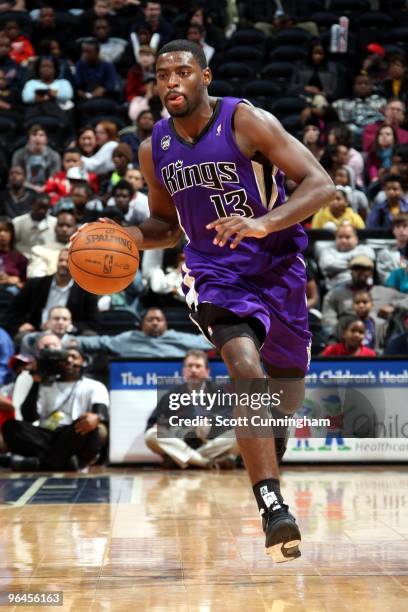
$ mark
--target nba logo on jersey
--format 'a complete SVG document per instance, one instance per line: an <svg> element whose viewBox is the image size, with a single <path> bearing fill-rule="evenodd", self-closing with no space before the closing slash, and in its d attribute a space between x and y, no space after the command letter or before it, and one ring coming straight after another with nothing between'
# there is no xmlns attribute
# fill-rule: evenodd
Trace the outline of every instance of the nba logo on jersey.
<svg viewBox="0 0 408 612"><path fill-rule="evenodd" d="M171 138L171 136L169 135L165 135L167 136L162 137L161 142L161 148L164 150L168 150L170 146Z"/></svg>
<svg viewBox="0 0 408 612"><path fill-rule="evenodd" d="M221 134L222 124L219 124L217 127L216 132L216 136L220 136Z"/></svg>

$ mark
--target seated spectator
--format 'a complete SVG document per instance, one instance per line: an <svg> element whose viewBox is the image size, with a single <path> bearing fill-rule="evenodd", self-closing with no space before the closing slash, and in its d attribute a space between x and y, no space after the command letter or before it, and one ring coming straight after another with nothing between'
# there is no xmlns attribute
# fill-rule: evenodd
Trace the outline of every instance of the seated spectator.
<svg viewBox="0 0 408 612"><path fill-rule="evenodd" d="M364 127L377 121L381 121L383 117L380 111L386 103L386 98L374 93L373 86L373 82L369 75L358 74L354 77L353 90L353 96L349 98L340 99L333 102L332 106L336 111L341 122L346 123L351 131L360 135Z"/></svg>
<svg viewBox="0 0 408 612"><path fill-rule="evenodd" d="M11 465L13 469L21 470L28 469L75 470L82 469L94 462L107 440L109 397L106 387L98 381L83 376L85 357L79 348L69 348L66 354L61 353L58 365L59 373L57 381L47 382L48 370L43 363L43 370L33 369L32 374L32 386L21 406L22 420L11 419L3 425L3 435L8 448L13 454Z"/></svg>
<svg viewBox="0 0 408 612"><path fill-rule="evenodd" d="M379 350L383 345L385 334L385 320L379 318L372 312L373 308L373 300L371 294L368 290L355 291L353 298L353 308L354 314L364 323L365 331L363 345L369 348Z"/></svg>
<svg viewBox="0 0 408 612"><path fill-rule="evenodd" d="M345 187L336 186L336 192L334 200L327 206L321 209L313 216L312 223L312 229L327 229L334 230L344 221L349 221L354 228L359 229L363 229L365 226L364 222L359 214L355 213L350 206L349 198L349 194Z"/></svg>
<svg viewBox="0 0 408 612"><path fill-rule="evenodd" d="M118 130L116 125L112 121L104 120L98 123L95 129L96 141L98 148L97 152L90 157L82 156L83 167L89 172L93 172L99 176L112 172L115 167L112 158L113 151L118 145Z"/></svg>
<svg viewBox="0 0 408 612"><path fill-rule="evenodd" d="M74 333L84 333L98 330L99 320L97 308L97 297L83 290L73 281L68 268L68 250L62 250L59 255L57 270L56 274L38 278L29 279L19 294L15 297L8 313L5 328L13 335L17 333L25 333L39 330L48 317L48 312L51 307L58 305L67 307L72 315Z"/></svg>
<svg viewBox="0 0 408 612"><path fill-rule="evenodd" d="M72 212L62 210L56 216L57 222L55 228L55 240L45 245L34 245L31 250L30 262L27 269L27 278L40 277L55 274L57 270L58 259L60 251L67 248L69 244L70 238L75 232L77 227L75 217Z"/></svg>
<svg viewBox="0 0 408 612"><path fill-rule="evenodd" d="M403 315L403 323L405 330L403 332L391 337L387 343L384 352L385 355L395 355L408 356L408 310Z"/></svg>
<svg viewBox="0 0 408 612"><path fill-rule="evenodd" d="M356 185L361 188L364 186L364 159L360 152L351 146L351 132L345 124L337 124L332 126L328 134L328 143L330 146L341 145L346 148L341 151L342 159L338 157L336 168L333 168L333 173L338 169L344 165L350 167L354 172Z"/></svg>
<svg viewBox="0 0 408 612"><path fill-rule="evenodd" d="M408 293L408 264L406 263L404 266L397 269L391 271L385 281L385 286L393 288L402 293ZM408 248L406 245L403 255L405 262L407 262L408 258Z"/></svg>
<svg viewBox="0 0 408 612"><path fill-rule="evenodd" d="M84 181L79 181L73 185L70 196L59 200L55 207L54 211L55 215L62 211L72 212L75 218L75 221L77 225L84 223L96 221L99 215L103 210L103 205L101 201L95 197L95 195L88 183Z"/></svg>
<svg viewBox="0 0 408 612"><path fill-rule="evenodd" d="M81 13L78 25L78 29L81 36L89 36L89 33L92 32L95 20L103 17L108 19L113 25L114 23L113 15L111 13L111 4L110 0L93 0L93 6L87 10ZM86 2L87 7L92 3Z"/></svg>
<svg viewBox="0 0 408 612"><path fill-rule="evenodd" d="M10 85L6 77L6 73L2 70L0 70L0 114L17 120L21 119L21 113L22 109L21 104L21 97L19 89L16 86Z"/></svg>
<svg viewBox="0 0 408 612"><path fill-rule="evenodd" d="M121 38L113 37L111 35L111 28L109 19L105 17L98 17L94 22L92 34L98 42L100 47L100 56L101 60L115 64L119 63L124 53L127 46L127 41Z"/></svg>
<svg viewBox="0 0 408 612"><path fill-rule="evenodd" d="M36 192L33 190L26 187L25 184L26 175L25 170L22 166L11 166L8 176L8 182L5 190L0 193L0 214L8 217L11 219L31 211L32 203L36 196Z"/></svg>
<svg viewBox="0 0 408 612"><path fill-rule="evenodd" d="M344 221L337 227L336 234L336 241L334 247L328 246L322 250L318 260L319 267L325 279L325 287L330 290L340 283L347 283L351 281L351 271L349 265L351 260L360 255L367 256L374 264L375 260L375 253L372 248L366 245L358 245L358 238L356 230L349 221Z"/></svg>
<svg viewBox="0 0 408 612"><path fill-rule="evenodd" d="M362 142L363 150L366 152L370 151L380 127L384 125L391 125L396 132L398 141L401 144L408 144L408 131L401 127L405 122L405 116L406 108L404 102L403 102L397 98L391 98L387 103L384 110L384 119L377 121L366 126L363 131L362 138Z"/></svg>
<svg viewBox="0 0 408 612"><path fill-rule="evenodd" d="M146 445L154 452L164 457L164 463L171 467L179 467L184 469L190 466L206 469L217 466L222 467L226 465L235 468L235 460L239 453L237 442L233 431L224 429L222 434L219 427L209 426L206 432L203 427L179 428L169 425L169 419L174 412L170 408L170 396L172 392L189 394L198 389L203 389L205 393L216 394L220 389L211 382L207 355L203 351L191 350L186 353L183 363L183 374L184 384L179 385L163 396L149 417L144 437ZM176 414L182 418L194 418L200 414L208 416L205 406L184 405ZM211 415L215 421L215 415L227 416L225 406L214 406L211 410ZM229 463L224 462L228 457ZM231 409L228 416L232 416ZM165 436L168 431L168 437Z"/></svg>
<svg viewBox="0 0 408 612"><path fill-rule="evenodd" d="M78 131L77 145L81 152L82 156L89 158L93 156L96 152L98 147L94 128L90 126L84 126Z"/></svg>
<svg viewBox="0 0 408 612"><path fill-rule="evenodd" d="M374 264L372 260L366 256L360 255L350 261L351 281L331 290L324 296L322 312L322 324L328 335L332 337L336 335L336 328L340 317L349 314L353 314L353 296L356 291L365 290L369 290L373 300L374 308L374 312L377 317L387 319L393 312L396 307L408 307L408 297L396 290L379 285L374 285L373 279L374 271Z"/></svg>
<svg viewBox="0 0 408 612"><path fill-rule="evenodd" d="M386 52L383 46L377 43L371 43L363 50L364 56L361 65L361 73L369 75L375 84L386 78L387 70L387 65L385 60Z"/></svg>
<svg viewBox="0 0 408 612"><path fill-rule="evenodd" d="M64 56L59 40L55 39L49 39L51 40L44 39L39 46L38 54L41 56L46 56L54 58L57 61L59 70L57 76L58 79L67 79L73 86L75 82L74 73L75 68L72 60Z"/></svg>
<svg viewBox="0 0 408 612"><path fill-rule="evenodd" d="M303 143L311 152L319 162L322 157L325 150L321 140L321 131L317 120L316 122L313 117L305 121L303 129Z"/></svg>
<svg viewBox="0 0 408 612"><path fill-rule="evenodd" d="M72 189L72 185L69 178L67 176L67 172L72 168L82 168L81 151L79 148L70 147L64 151L62 161L63 165L63 169L49 178L45 185L44 190L50 197L53 206L61 198L70 195ZM87 181L95 192L97 193L99 189L99 182L95 173L84 172L82 179Z"/></svg>
<svg viewBox="0 0 408 612"><path fill-rule="evenodd" d="M58 62L55 58L47 57L38 58L35 71L35 77L26 82L22 91L22 99L25 104L36 104L53 101L57 103L59 107L65 110L72 108L73 104L74 92L71 83L65 79L58 78L59 70Z"/></svg>
<svg viewBox="0 0 408 612"><path fill-rule="evenodd" d="M135 100L135 107L132 112L132 116L138 116L136 101L139 98L143 98L146 92L146 80L154 75L154 68L156 56L156 53L154 49L148 46L143 45L138 48L137 55L137 62L132 66L128 72L125 87L125 94L127 102L130 104Z"/></svg>
<svg viewBox="0 0 408 612"><path fill-rule="evenodd" d="M59 154L47 145L48 140L46 131L40 124L34 124L28 130L28 141L25 146L15 151L12 158L12 165L24 167L26 174L26 185L38 191L41 191L48 178L60 170L61 162Z"/></svg>
<svg viewBox="0 0 408 612"><path fill-rule="evenodd" d="M76 64L76 71L75 75L76 81L76 92L79 99L88 99L106 97L114 97L118 91L119 85L117 72L113 64L100 59L100 46L98 42L91 39L81 44L81 58Z"/></svg>
<svg viewBox="0 0 408 612"><path fill-rule="evenodd" d="M389 172L392 165L392 159L398 145L397 134L392 126L382 125L378 131L373 146L366 159L366 165L367 175L370 182L376 181L381 178Z"/></svg>
<svg viewBox="0 0 408 612"><path fill-rule="evenodd" d="M215 52L215 48L208 44L205 40L205 30L203 26L195 23L191 23L188 27L185 34L185 39L192 41L198 44L203 50L208 64L210 64Z"/></svg>
<svg viewBox="0 0 408 612"><path fill-rule="evenodd" d="M328 357L341 356L366 357L375 357L377 353L373 350L364 346L365 329L364 324L356 315L350 315L343 318L340 323L341 329L341 342L328 345L322 352L322 356Z"/></svg>
<svg viewBox="0 0 408 612"><path fill-rule="evenodd" d="M120 140L130 145L132 152L132 157L134 165L138 165L138 150L142 141L151 136L155 120L153 114L150 110L145 110L140 112L136 119L135 123L131 126L125 128L119 132Z"/></svg>
<svg viewBox="0 0 408 612"><path fill-rule="evenodd" d="M5 23L4 32L9 39L11 44L10 57L18 64L26 66L31 58L35 56L34 48L28 38L21 34L20 26L18 22L13 20L10 20Z"/></svg>
<svg viewBox="0 0 408 612"><path fill-rule="evenodd" d="M395 98L402 100L406 105L408 92L407 85L407 61L405 57L402 53L394 53L389 56L387 73L385 79L380 80L378 89L386 99Z"/></svg>
<svg viewBox="0 0 408 612"><path fill-rule="evenodd" d="M12 87L21 88L24 72L17 62L12 59L10 55L11 47L11 43L10 38L6 35L4 31L0 31L0 70L4 73L8 83Z"/></svg>
<svg viewBox="0 0 408 612"><path fill-rule="evenodd" d="M367 228L370 229L392 229L392 218L402 213L408 213L408 202L404 199L401 179L399 176L389 175L383 180L383 186L386 198L383 202L376 204L370 212L367 219Z"/></svg>
<svg viewBox="0 0 408 612"><path fill-rule="evenodd" d="M134 356L146 358L153 357L183 357L187 350L193 349L209 350L213 348L207 339L200 335L181 332L167 329L167 323L164 313L158 308L150 307L143 318L141 330L130 330L114 336L97 336L91 337L81 336L77 338L85 352L101 352L113 355Z"/></svg>
<svg viewBox="0 0 408 612"><path fill-rule="evenodd" d="M405 254L408 242L408 213L402 213L392 218L392 230L396 241L394 246L385 248L379 251L377 258L377 271L380 283L384 284L386 279L392 271L405 266L406 263Z"/></svg>
<svg viewBox="0 0 408 612"><path fill-rule="evenodd" d="M42 324L42 329L57 337L60 341L61 345L74 337L71 334L73 328L71 312L66 306L52 306L48 312L48 319ZM36 342L42 332L29 332L23 336L20 347L20 352L24 354L35 354L35 348Z"/></svg>
<svg viewBox="0 0 408 612"><path fill-rule="evenodd" d="M326 53L320 41L314 41L311 45L309 49L308 59L304 62L299 62L295 67L293 71L288 93L302 95L309 101L311 105L320 108L327 106L330 101L338 97L339 83L337 65L327 60Z"/></svg>
<svg viewBox="0 0 408 612"><path fill-rule="evenodd" d="M18 290L22 288L26 280L27 263L27 259L20 251L15 248L15 233L13 223L6 217L0 217L0 286L5 289L14 294L18 293Z"/></svg>
<svg viewBox="0 0 408 612"><path fill-rule="evenodd" d="M53 7L51 6L44 6L40 8L38 17L33 24L33 29L31 39L33 45L38 54L41 54L41 46L44 42L57 41L65 50L70 42L70 28L67 28L66 25L58 23L57 16Z"/></svg>
<svg viewBox="0 0 408 612"><path fill-rule="evenodd" d="M219 26L219 20L217 25L214 18L214 13L209 7L207 12L201 5L193 4L187 16L187 19L183 28L185 30L185 26L198 25L202 28L205 34L205 38L206 42L218 51L222 51L225 46L226 40L223 28Z"/></svg>
<svg viewBox="0 0 408 612"><path fill-rule="evenodd" d="M123 213L126 225L139 225L150 216L150 213L147 198L144 194L136 194L136 199L132 185L127 180L121 180L113 187L112 196L108 202L108 206L115 206Z"/></svg>
<svg viewBox="0 0 408 612"><path fill-rule="evenodd" d="M333 178L335 185L337 185L349 188L350 198L350 203L353 210L357 213L365 220L369 206L367 197L364 192L357 188L356 187L355 174L352 168L348 165L344 165L336 168Z"/></svg>
<svg viewBox="0 0 408 612"><path fill-rule="evenodd" d="M45 245L54 241L56 221L54 217L49 214L50 208L50 200L47 194L35 194L31 206L31 211L19 216L13 218L12 221L15 231L16 247L20 251L29 259L31 255L32 249L35 245Z"/></svg>
<svg viewBox="0 0 408 612"><path fill-rule="evenodd" d="M132 161L132 151L130 146L123 142L118 144L112 153L112 159L115 169L110 178L110 183L113 187L118 183L125 178L126 172L128 168Z"/></svg>
<svg viewBox="0 0 408 612"><path fill-rule="evenodd" d="M14 345L12 340L6 330L0 327L0 385L4 385L8 381L10 373L9 366L9 361L15 353Z"/></svg>
<svg viewBox="0 0 408 612"><path fill-rule="evenodd" d="M160 47L172 40L174 31L172 24L163 18L162 13L162 8L160 3L147 0L143 8L143 15L144 13L143 25L147 26L154 36L156 33L159 37L159 43ZM135 24L134 29L136 29L138 25L142 25L139 23Z"/></svg>

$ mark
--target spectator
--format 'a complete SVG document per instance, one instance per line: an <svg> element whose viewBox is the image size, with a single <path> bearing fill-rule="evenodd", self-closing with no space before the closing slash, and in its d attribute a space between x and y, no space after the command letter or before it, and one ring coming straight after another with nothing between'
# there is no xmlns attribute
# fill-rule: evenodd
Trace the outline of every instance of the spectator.
<svg viewBox="0 0 408 612"><path fill-rule="evenodd" d="M105 17L99 17L94 22L93 30L92 34L98 42L100 47L100 56L101 60L115 64L119 63L127 46L127 42L123 38L111 37L111 28L109 19Z"/></svg>
<svg viewBox="0 0 408 612"><path fill-rule="evenodd" d="M376 181L389 172L392 164L392 159L398 145L397 135L396 132L392 126L383 125L379 128L372 148L366 159L366 163L367 175L370 182Z"/></svg>
<svg viewBox="0 0 408 612"><path fill-rule="evenodd" d="M406 80L407 62L405 56L401 53L394 53L390 55L388 62L388 68L386 78L380 81L379 85L379 89L386 99L395 98L402 100L406 105L408 92L407 89L407 78Z"/></svg>
<svg viewBox="0 0 408 612"><path fill-rule="evenodd" d="M4 29L5 35L9 38L11 45L10 57L18 64L25 66L31 58L35 56L35 52L28 38L21 34L20 26L18 22L13 20L10 20L5 23Z"/></svg>
<svg viewBox="0 0 408 612"><path fill-rule="evenodd" d="M384 351L384 355L395 355L408 356L408 312L403 313L403 322L405 330L397 335L396 336L392 336L388 342Z"/></svg>
<svg viewBox="0 0 408 612"><path fill-rule="evenodd" d="M203 427L194 427L188 428L169 425L169 419L173 413L170 407L170 393L183 393L187 395L196 390L202 390L206 393L215 394L220 390L211 381L207 355L201 350L189 350L185 356L183 363L183 374L184 384L178 386L163 396L149 418L144 436L146 444L152 451L164 457L164 464L170 467L179 467L183 469L192 466L207 469L216 465L220 467L224 465L235 467L235 460L239 452L236 438L232 430L225 430L220 436L220 428L210 427L205 431ZM199 415L207 415L206 406L197 407L193 404L185 405L176 414L181 418L193 418ZM221 415L222 411L226 412L225 407L217 405L211 409L211 415L215 420L215 415ZM224 462L228 457L229 463ZM232 416L232 410L228 416Z"/></svg>
<svg viewBox="0 0 408 612"><path fill-rule="evenodd" d="M19 89L15 85L10 85L6 77L6 72L0 69L0 112L1 114L16 120L21 120L21 98Z"/></svg>
<svg viewBox="0 0 408 612"><path fill-rule="evenodd" d="M57 222L55 228L55 240L45 245L36 245L32 247L30 262L27 271L28 278L40 277L55 274L57 270L58 259L60 251L67 248L70 238L76 230L76 222L75 217L72 212L62 210L56 216Z"/></svg>
<svg viewBox="0 0 408 612"><path fill-rule="evenodd" d="M58 103L59 107L65 110L72 108L73 104L72 102L74 95L73 89L71 83L65 79L58 78L59 70L58 62L55 58L47 57L41 57L37 62L35 78L31 79L26 82L22 91L22 98L24 103L29 104L40 103L52 101Z"/></svg>
<svg viewBox="0 0 408 612"><path fill-rule="evenodd" d="M78 135L78 140L77 145L80 150L82 155L88 158L93 156L97 149L97 144L95 132L94 128L90 126L85 126L79 130Z"/></svg>
<svg viewBox="0 0 408 612"><path fill-rule="evenodd" d="M145 45L143 45L138 48L137 57L137 62L132 66L128 72L125 87L125 93L127 101L130 103L134 100L144 96L146 92L146 87L145 85L148 78L154 76L154 68L156 56L156 53L154 49ZM132 115L137 115L137 107L132 113Z"/></svg>
<svg viewBox="0 0 408 612"><path fill-rule="evenodd" d="M346 123L351 131L360 134L365 126L381 120L382 116L381 110L386 103L385 97L381 97L373 91L373 82L369 75L359 74L354 77L353 90L354 95L350 98L340 99L333 102L332 106L336 111L341 122Z"/></svg>
<svg viewBox="0 0 408 612"><path fill-rule="evenodd" d="M40 124L34 124L28 130L28 141L26 145L14 152L12 159L12 165L25 167L26 175L26 185L38 191L41 191L48 178L60 170L61 162L59 154L47 145L48 140L46 131Z"/></svg>
<svg viewBox="0 0 408 612"><path fill-rule="evenodd" d="M351 281L351 272L349 266L351 260L360 255L366 256L373 262L375 262L375 254L372 248L366 245L358 245L358 238L356 230L349 221L344 221L337 227L336 234L335 247L328 246L322 250L318 260L319 267L324 277L325 287L330 290L340 283L347 283Z"/></svg>
<svg viewBox="0 0 408 612"><path fill-rule="evenodd" d="M337 65L327 60L326 53L320 41L314 41L310 47L307 61L298 63L295 67L292 76L289 89L290 93L304 96L313 107L322 108L328 106L328 101L338 98L338 92L339 86Z"/></svg>
<svg viewBox="0 0 408 612"><path fill-rule="evenodd" d="M203 26L197 23L190 23L186 31L185 38L198 44L203 50L208 64L210 64L215 52L215 48L208 44L205 40L205 30Z"/></svg>
<svg viewBox="0 0 408 612"><path fill-rule="evenodd" d="M20 251L15 248L15 233L13 223L6 217L0 217L0 286L5 289L10 293L16 294L23 286L26 280L27 260L25 256Z"/></svg>
<svg viewBox="0 0 408 612"><path fill-rule="evenodd" d="M372 312L373 308L373 300L369 291L364 290L354 292L353 301L353 308L354 314L364 323L365 331L363 345L369 348L379 350L383 345L385 333L385 321L379 318Z"/></svg>
<svg viewBox="0 0 408 612"><path fill-rule="evenodd" d="M408 264L405 263L405 265L395 270L391 271L385 282L385 286L393 288L397 290L402 293L408 293ZM403 256L407 263L408 257L408 249L406 245Z"/></svg>
<svg viewBox="0 0 408 612"><path fill-rule="evenodd" d="M408 213L401 213L392 218L392 229L396 242L394 246L385 248L380 251L377 256L377 271L380 283L384 284L386 279L392 271L405 266L406 262L405 254L408 242Z"/></svg>
<svg viewBox="0 0 408 612"><path fill-rule="evenodd" d="M8 365L10 360L15 353L14 346L13 342L8 333L4 329L0 327L0 385L4 385L9 377L10 371ZM1 405L0 410L1 412Z"/></svg>
<svg viewBox="0 0 408 612"><path fill-rule="evenodd" d="M51 307L48 313L48 317L42 327L60 340L62 346L63 343L69 341L73 336L69 335L73 329L71 312L64 306L57 306ZM41 333L42 332L32 332L24 335L21 342L20 351L24 354L35 354L35 344Z"/></svg>
<svg viewBox="0 0 408 612"><path fill-rule="evenodd" d="M392 229L392 219L397 215L408 212L408 201L404 200L401 180L400 176L390 175L384 179L383 183L386 199L382 202L376 204L370 212L367 219L367 229Z"/></svg>
<svg viewBox="0 0 408 612"><path fill-rule="evenodd" d="M70 40L70 28L58 23L54 8L51 6L43 6L39 11L38 19L33 23L33 30L31 38L34 47L38 54L41 54L42 45L46 42L49 43L52 41L57 41L65 50Z"/></svg>
<svg viewBox="0 0 408 612"><path fill-rule="evenodd" d="M333 179L335 184L341 186L348 188L350 196L349 198L352 209L357 213L365 220L369 206L367 197L364 192L357 188L356 187L355 174L353 169L348 165L344 165L337 168L334 173Z"/></svg>
<svg viewBox="0 0 408 612"><path fill-rule="evenodd" d="M72 212L78 225L84 223L96 221L99 215L103 210L103 205L101 201L95 197L95 195L88 183L84 181L79 181L73 185L70 196L66 198L60 199L55 208L55 213L57 214L62 211Z"/></svg>
<svg viewBox="0 0 408 612"><path fill-rule="evenodd" d="M322 352L322 356L328 357L341 356L366 357L375 357L377 353L373 350L364 346L365 329L364 324L357 316L350 315L341 320L341 342L328 345Z"/></svg>
<svg viewBox="0 0 408 612"><path fill-rule="evenodd" d="M23 71L10 55L11 49L11 42L9 37L5 33L0 31L0 70L4 73L8 83L12 87L21 87L21 83L23 78Z"/></svg>
<svg viewBox="0 0 408 612"><path fill-rule="evenodd" d="M92 32L95 20L99 18L107 18L111 22L113 22L111 11L111 4L110 0L94 0L92 8L83 12L80 16L78 27L81 36L89 36L90 32Z"/></svg>
<svg viewBox="0 0 408 612"><path fill-rule="evenodd" d="M29 259L31 255L32 249L35 245L45 245L53 241L55 233L56 219L49 214L50 208L50 200L47 194L36 194L32 201L31 211L22 215L13 218L12 222L14 226L17 248Z"/></svg>
<svg viewBox="0 0 408 612"><path fill-rule="evenodd" d="M375 122L366 126L363 131L362 140L362 145L365 152L369 151L375 141L376 136L379 129L382 125L390 125L396 130L398 141L401 144L408 144L408 131L401 127L405 122L405 114L406 108L404 102L398 99L393 98L387 101L384 111L384 119Z"/></svg>
<svg viewBox="0 0 408 612"><path fill-rule="evenodd" d="M44 187L44 190L50 197L53 206L60 198L68 196L71 193L72 185L67 175L68 171L72 168L82 169L81 150L78 148L70 147L64 151L62 160L63 166L63 170L50 177ZM89 173L82 171L81 178L87 181L92 188L94 192L98 192L99 188L99 182L95 173Z"/></svg>
<svg viewBox="0 0 408 612"><path fill-rule="evenodd" d="M89 40L81 44L81 58L76 65L76 85L78 98L87 99L106 97L113 97L117 94L119 85L116 70L113 64L100 59L100 44L95 40Z"/></svg>
<svg viewBox="0 0 408 612"><path fill-rule="evenodd" d="M96 460L98 454L107 441L107 435L109 396L106 387L98 381L82 376L85 359L83 353L77 348L69 348L66 357L62 353L59 365L60 374L58 380L49 384L43 384L48 372L32 371L33 383L21 407L22 421L11 419L3 425L3 435L8 447L13 454L11 465L13 469L21 470L28 469L74 470L83 469Z"/></svg>
<svg viewBox="0 0 408 612"><path fill-rule="evenodd" d="M138 150L142 141L151 136L155 120L153 114L150 110L145 110L140 112L136 119L135 124L124 129L119 132L120 140L130 145L132 150L134 164L138 165Z"/></svg>
<svg viewBox="0 0 408 612"><path fill-rule="evenodd" d="M12 165L9 171L8 178L8 182L5 190L0 193L0 214L12 218L19 216L26 213L31 210L32 203L36 196L35 191L26 187L25 184L26 175L24 167Z"/></svg>
<svg viewBox="0 0 408 612"><path fill-rule="evenodd" d="M115 169L110 178L110 182L113 187L122 180L124 179L127 170L132 160L132 151L130 146L123 142L116 146L112 153L112 159Z"/></svg>
<svg viewBox="0 0 408 612"><path fill-rule="evenodd" d="M176 266L167 268L164 270L160 267L155 267L149 276L149 285L153 292L158 295L166 295L168 299L166 304L169 306L175 305L178 303L185 303L185 297L182 288L183 279L182 272L183 265L185 264L185 256L183 252L179 252L177 255Z"/></svg>
<svg viewBox="0 0 408 612"><path fill-rule="evenodd" d="M359 214L355 213L349 205L349 194L345 187L336 186L336 190L335 199L327 206L321 209L313 216L312 223L312 229L327 229L334 230L344 221L349 221L354 228L359 229L363 229L365 226L364 222Z"/></svg>
<svg viewBox="0 0 408 612"><path fill-rule="evenodd" d="M56 274L38 278L29 279L20 293L15 297L10 309L5 326L8 331L13 335L18 332L25 333L39 330L48 317L49 309L55 305L65 306L71 311L75 333L82 333L97 330L99 325L96 296L85 291L75 284L70 274L68 266L68 250L62 250L59 255L57 270Z"/></svg>
<svg viewBox="0 0 408 612"><path fill-rule="evenodd" d="M323 155L325 149L321 141L321 131L317 121L313 121L313 117L305 122L303 129L303 143L311 152L318 161L320 161Z"/></svg>
<svg viewBox="0 0 408 612"><path fill-rule="evenodd" d="M59 40L55 39L49 40L45 39L41 41L39 49L39 55L53 58L57 61L59 70L57 76L58 79L67 79L73 86L75 81L74 76L74 65L72 61L64 56L62 52Z"/></svg>
<svg viewBox="0 0 408 612"><path fill-rule="evenodd" d="M151 307L146 313L143 318L141 331L133 329L114 336L77 337L86 352L102 352L114 355L135 356L143 358L156 357L183 357L187 350L192 349L210 350L213 346L203 336L167 329L167 322L164 314L159 308Z"/></svg>
<svg viewBox="0 0 408 612"><path fill-rule="evenodd" d="M90 157L82 156L82 161L85 169L89 172L93 172L99 176L113 171L115 167L113 163L112 156L113 151L118 145L118 130L116 125L112 121L104 120L98 123L95 128L96 142L97 146L99 147L97 152Z"/></svg>
<svg viewBox="0 0 408 612"><path fill-rule="evenodd" d="M393 312L396 307L408 307L408 298L396 290L379 285L373 285L374 265L373 260L363 255L354 258L350 261L351 277L351 282L334 288L325 295L323 301L322 316L323 314L322 324L329 336L335 335L335 331L340 317L349 314L353 314L353 296L356 291L365 290L370 291L373 300L374 308L374 312L377 317L387 319Z"/></svg>
<svg viewBox="0 0 408 612"><path fill-rule="evenodd" d="M173 37L173 28L171 24L162 17L162 8L160 2L153 2L148 0L143 8L144 18L143 25L146 25L153 34L157 34L160 36L159 43L160 47L170 41ZM135 26L135 30L137 25L141 25L140 23Z"/></svg>
<svg viewBox="0 0 408 612"><path fill-rule="evenodd" d="M138 194L139 198L135 200L134 197L134 191L132 185L125 180L122 180L117 183L113 189L112 194L113 197L109 199L108 206L116 206L123 214L126 225L139 225L150 216L147 198L144 194Z"/></svg>
<svg viewBox="0 0 408 612"><path fill-rule="evenodd" d="M344 159L345 165L353 169L355 176L355 182L358 187L362 188L364 185L364 159L360 152L351 146L351 132L345 124L338 124L331 127L328 134L328 144L332 146L337 145L343 145L347 150L347 158ZM336 160L339 162L336 169L342 166L341 160Z"/></svg>

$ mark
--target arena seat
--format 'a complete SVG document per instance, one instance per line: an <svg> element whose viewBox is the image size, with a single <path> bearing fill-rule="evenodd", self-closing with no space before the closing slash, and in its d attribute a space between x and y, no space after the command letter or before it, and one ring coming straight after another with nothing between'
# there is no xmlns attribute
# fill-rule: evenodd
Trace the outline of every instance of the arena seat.
<svg viewBox="0 0 408 612"><path fill-rule="evenodd" d="M269 57L270 61L276 61L291 62L302 61L307 58L307 52L304 48L294 45L283 45L277 47L270 52Z"/></svg>
<svg viewBox="0 0 408 612"><path fill-rule="evenodd" d="M137 315L128 310L122 309L115 309L101 312L99 316L100 320L100 333L102 334L113 335L139 327L140 320Z"/></svg>
<svg viewBox="0 0 408 612"><path fill-rule="evenodd" d="M276 37L277 45L294 45L307 46L313 38L311 34L304 30L300 28L289 28L278 32Z"/></svg>
<svg viewBox="0 0 408 612"><path fill-rule="evenodd" d="M327 29L339 22L339 17L336 13L323 11L314 13L310 16L310 21L315 22L319 29Z"/></svg>
<svg viewBox="0 0 408 612"><path fill-rule="evenodd" d="M289 62L271 62L262 68L261 73L261 78L266 79L273 79L276 84L278 84L283 95L286 91L294 68L294 64Z"/></svg>
<svg viewBox="0 0 408 612"><path fill-rule="evenodd" d="M224 79L236 79L247 80L254 76L253 71L250 67L245 64L241 62L227 62L220 65L217 71L217 75Z"/></svg>
<svg viewBox="0 0 408 612"><path fill-rule="evenodd" d="M342 16L344 15L352 19L360 14L361 12L370 10L370 3L366 0L332 0L330 6L332 11L336 12Z"/></svg>
<svg viewBox="0 0 408 612"><path fill-rule="evenodd" d="M210 95L218 97L233 96L234 92L234 88L232 86L228 81L218 80L213 80L210 85L208 89Z"/></svg>
<svg viewBox="0 0 408 612"><path fill-rule="evenodd" d="M264 33L257 29L253 28L247 28L238 30L231 36L230 41L230 46L234 47L242 45L250 45L260 47L265 43L266 37Z"/></svg>
<svg viewBox="0 0 408 612"><path fill-rule="evenodd" d="M226 62L245 62L246 65L251 67L254 69L258 69L261 63L263 56L262 52L258 49L256 47L240 45L241 46L232 47L225 52L224 57Z"/></svg>
<svg viewBox="0 0 408 612"><path fill-rule="evenodd" d="M257 106L268 109L271 105L282 93L279 85L269 80L258 79L258 80L251 81L245 85L243 92L244 96Z"/></svg>
<svg viewBox="0 0 408 612"><path fill-rule="evenodd" d="M297 116L302 112L307 105L307 102L303 99L296 96L290 97L283 97L275 101L270 107L271 111L279 117L286 117L297 114Z"/></svg>

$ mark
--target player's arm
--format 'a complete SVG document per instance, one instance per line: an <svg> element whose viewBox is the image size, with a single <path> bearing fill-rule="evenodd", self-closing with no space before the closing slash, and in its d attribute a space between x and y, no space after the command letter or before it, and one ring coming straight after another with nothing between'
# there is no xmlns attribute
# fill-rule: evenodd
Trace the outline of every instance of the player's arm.
<svg viewBox="0 0 408 612"><path fill-rule="evenodd" d="M319 208L328 204L334 197L334 186L329 176L310 152L298 141L285 131L277 119L265 111L241 103L237 108L234 119L236 140L241 151L251 160L259 152L274 165L281 169L289 178L296 182L298 186L285 204L256 219L235 216L217 219L206 227L210 230L215 229L217 233L213 243L224 247L228 238L235 235L230 248L234 248L245 237L256 237L261 238L271 233L285 229L313 215Z"/></svg>
<svg viewBox="0 0 408 612"><path fill-rule="evenodd" d="M133 226L126 229L135 239L139 249L168 248L176 245L179 241L182 235L182 231L179 225L178 218L174 204L169 194L156 178L153 165L151 139L149 138L142 142L139 149L139 159L141 171L148 185L148 202L150 210L150 217L143 222L139 227Z"/></svg>

